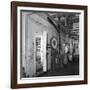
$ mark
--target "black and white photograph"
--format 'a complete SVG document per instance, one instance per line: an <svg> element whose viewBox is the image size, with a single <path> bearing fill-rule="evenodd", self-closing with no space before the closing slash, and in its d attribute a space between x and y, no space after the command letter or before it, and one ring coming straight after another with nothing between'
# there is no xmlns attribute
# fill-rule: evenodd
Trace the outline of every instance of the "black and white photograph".
<svg viewBox="0 0 90 90"><path fill-rule="evenodd" d="M21 73L21 78L40 77L59 76L75 75L79 75L79 47L79 35L80 31L79 20L80 13L66 12L55 12L33 11L25 10L27 11L22 10L21 13L21 52Z"/></svg>
<svg viewBox="0 0 90 90"><path fill-rule="evenodd" d="M52 4L35 3L31 3L25 2L27 3L19 2L12 2L12 33L13 43L12 60L13 58L12 65L12 76L11 74L13 88L18 87L24 87L45 86L52 86L76 84L83 84L87 83L87 73L87 8L86 6L72 5Z"/></svg>
<svg viewBox="0 0 90 90"><path fill-rule="evenodd" d="M38 9L38 10L31 8L25 9L20 7L19 9L18 7L19 12L18 13L18 25L21 26L17 28L20 28L18 34L19 39L18 42L18 49L20 53L19 55L18 55L20 59L19 60L18 69L20 74L19 77L21 80L36 79L38 78L47 80L48 78L52 79L56 77L58 80L58 77L67 77L74 77L72 78L84 77L82 73L83 73L84 61L82 56L84 51L82 47L83 47L83 31L82 33L83 27L83 12L81 11L75 10L71 11L73 10L60 9L55 11L56 10L46 9Z"/></svg>

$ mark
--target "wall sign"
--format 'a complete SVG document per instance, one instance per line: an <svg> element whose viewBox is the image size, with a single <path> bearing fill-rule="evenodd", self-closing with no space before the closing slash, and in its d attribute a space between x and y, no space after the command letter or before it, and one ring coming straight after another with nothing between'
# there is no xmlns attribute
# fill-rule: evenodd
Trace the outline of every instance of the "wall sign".
<svg viewBox="0 0 90 90"><path fill-rule="evenodd" d="M51 39L51 46L53 49L57 49L58 43L57 39L54 37Z"/></svg>

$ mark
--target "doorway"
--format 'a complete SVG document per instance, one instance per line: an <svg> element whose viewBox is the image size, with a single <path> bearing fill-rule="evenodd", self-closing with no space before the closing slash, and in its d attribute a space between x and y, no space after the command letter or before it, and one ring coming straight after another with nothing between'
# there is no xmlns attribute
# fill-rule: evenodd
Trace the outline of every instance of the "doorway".
<svg viewBox="0 0 90 90"><path fill-rule="evenodd" d="M47 45L47 32L45 31L43 32L36 32L35 35L35 41L34 39L35 47L34 49L35 53L35 61L34 59L35 63L35 70L37 75L39 75L44 72L47 72L47 67L48 63L47 65L47 59L45 58L47 58L46 54L47 50L46 52L47 48L46 49Z"/></svg>

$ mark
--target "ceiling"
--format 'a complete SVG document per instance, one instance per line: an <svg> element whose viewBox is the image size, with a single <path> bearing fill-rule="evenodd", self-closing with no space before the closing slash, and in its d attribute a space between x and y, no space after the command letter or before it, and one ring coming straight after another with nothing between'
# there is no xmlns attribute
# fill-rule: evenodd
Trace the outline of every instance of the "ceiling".
<svg viewBox="0 0 90 90"><path fill-rule="evenodd" d="M79 17L80 13L71 13L61 12L59 13L48 13L48 20L54 25L57 30L57 32L60 32L61 29L66 35L67 33L69 37L75 39L79 39Z"/></svg>

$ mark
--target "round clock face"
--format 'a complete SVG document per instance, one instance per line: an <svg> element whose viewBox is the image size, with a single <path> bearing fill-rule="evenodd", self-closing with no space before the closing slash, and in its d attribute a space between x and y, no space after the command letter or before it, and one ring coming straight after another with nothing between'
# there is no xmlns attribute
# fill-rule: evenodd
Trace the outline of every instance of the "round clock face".
<svg viewBox="0 0 90 90"><path fill-rule="evenodd" d="M53 49L56 49L58 44L57 41L57 40L54 36L51 41L51 45Z"/></svg>

